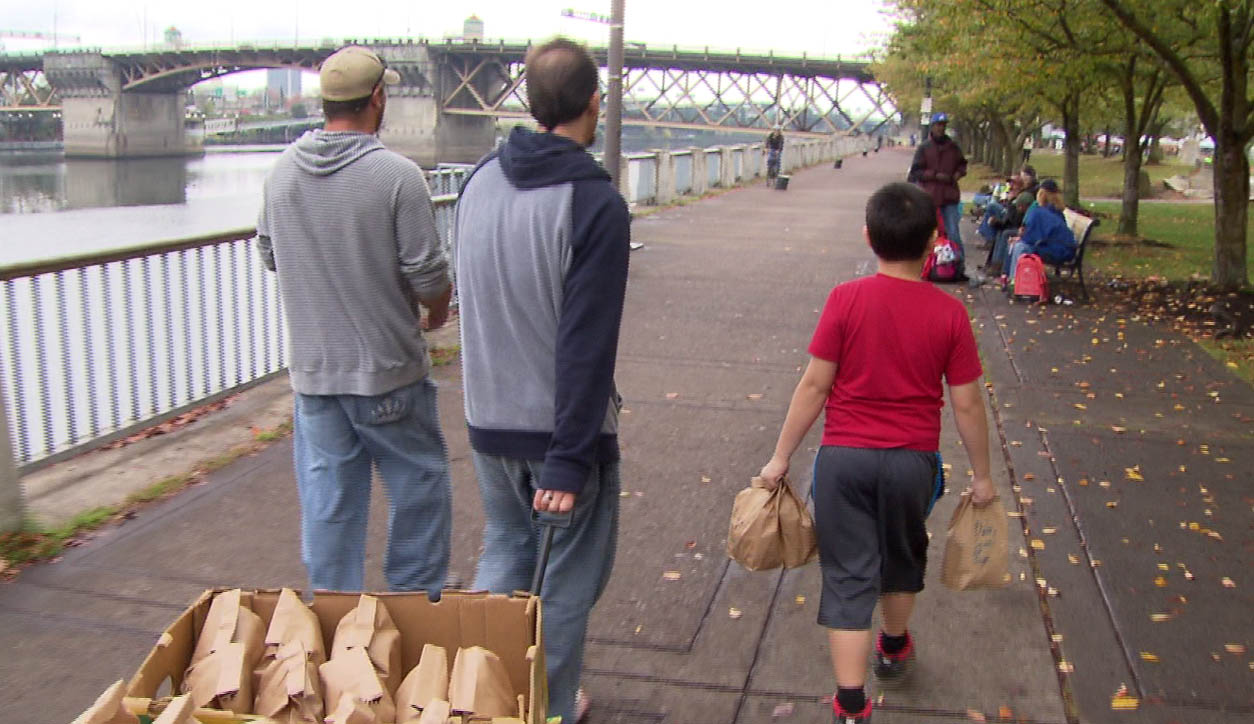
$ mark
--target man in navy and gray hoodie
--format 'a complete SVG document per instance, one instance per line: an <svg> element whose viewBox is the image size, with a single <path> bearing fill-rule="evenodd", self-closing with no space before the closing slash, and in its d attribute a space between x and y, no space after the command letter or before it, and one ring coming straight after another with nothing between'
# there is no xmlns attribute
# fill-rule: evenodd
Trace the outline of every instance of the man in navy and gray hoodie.
<svg viewBox="0 0 1254 724"><path fill-rule="evenodd" d="M595 139L599 111L598 68L582 46L560 38L532 49L526 61L528 102L544 133L515 128L504 144L481 162L462 190L456 220L456 277L459 291L466 415L486 518L483 550L474 587L500 593L529 588L537 559L537 530L532 511L569 518L568 526L557 529L543 587L546 656L551 714L570 724L582 718L588 706L578 687L588 617L609 578L616 545L620 482L617 431L618 403L613 378L628 267L629 223L628 208L604 169L585 150Z"/></svg>

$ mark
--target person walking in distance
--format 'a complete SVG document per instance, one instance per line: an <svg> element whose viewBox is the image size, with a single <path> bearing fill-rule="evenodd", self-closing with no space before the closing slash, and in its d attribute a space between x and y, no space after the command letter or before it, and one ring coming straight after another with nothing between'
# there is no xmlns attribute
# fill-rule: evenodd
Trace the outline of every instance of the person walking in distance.
<svg viewBox="0 0 1254 724"><path fill-rule="evenodd" d="M965 281L965 251L960 234L960 192L958 181L967 173L967 161L960 148L946 133L948 118L947 114L939 112L932 115L928 136L918 147L912 161L907 180L920 186L930 194L944 221L945 234L959 250L959 273L954 281Z"/></svg>
<svg viewBox="0 0 1254 724"><path fill-rule="evenodd" d="M290 375L294 393L294 461L301 508L302 557L313 589L362 591L366 529L374 463L389 498L388 539L383 572L390 590L427 592L437 598L446 579L450 543L451 495L446 448L437 413L435 384L429 378L430 361L418 307L427 309L426 329L438 328L446 322L451 294L448 259L441 246L425 176L416 164L384 148L377 137L386 104L386 87L400 78L371 50L350 45L329 56L319 70L326 126L303 135L283 153L267 179L257 233L262 263L277 274L291 345Z"/></svg>
<svg viewBox="0 0 1254 724"><path fill-rule="evenodd" d="M464 185L456 213L456 276L458 280L466 415L486 521L475 588L504 593L528 588L536 566L538 529L532 513L568 515L568 525L557 529L543 584L544 636L551 713L572 724L583 718L588 702L578 689L588 617L608 581L616 547L620 480L617 435L619 402L613 379L627 276L630 234L628 208L607 174L586 150L595 140L600 103L597 66L584 47L560 37L530 50L526 59L528 105L542 132L515 127L504 144L482 160Z"/></svg>
<svg viewBox="0 0 1254 724"><path fill-rule="evenodd" d="M768 185L774 182L775 177L779 177L785 140L781 125L776 124L766 139L765 144L767 151L767 173Z"/></svg>

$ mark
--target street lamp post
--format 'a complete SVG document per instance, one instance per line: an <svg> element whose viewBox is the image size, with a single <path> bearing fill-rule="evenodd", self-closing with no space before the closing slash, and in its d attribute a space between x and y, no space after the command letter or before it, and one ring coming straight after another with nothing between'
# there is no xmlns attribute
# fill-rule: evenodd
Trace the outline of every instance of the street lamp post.
<svg viewBox="0 0 1254 724"><path fill-rule="evenodd" d="M623 55L624 0L611 0L610 44L608 51L608 75L606 113L606 134L604 156L604 164L615 186L619 184L621 160L622 83Z"/></svg>

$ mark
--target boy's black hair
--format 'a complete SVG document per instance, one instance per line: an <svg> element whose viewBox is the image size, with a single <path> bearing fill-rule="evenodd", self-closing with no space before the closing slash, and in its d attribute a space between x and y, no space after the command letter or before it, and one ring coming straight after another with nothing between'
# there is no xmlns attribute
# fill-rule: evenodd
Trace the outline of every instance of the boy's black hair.
<svg viewBox="0 0 1254 724"><path fill-rule="evenodd" d="M885 261L907 261L921 259L928 250L928 246L937 227L937 213L935 205L930 195L915 185L896 181L882 187L871 196L866 205L866 225L872 248L877 257Z"/></svg>
<svg viewBox="0 0 1254 724"><path fill-rule="evenodd" d="M574 120L584 113L599 88L599 75L597 65L585 47L565 38L558 37L530 50L525 57L528 102L532 115L546 131Z"/></svg>

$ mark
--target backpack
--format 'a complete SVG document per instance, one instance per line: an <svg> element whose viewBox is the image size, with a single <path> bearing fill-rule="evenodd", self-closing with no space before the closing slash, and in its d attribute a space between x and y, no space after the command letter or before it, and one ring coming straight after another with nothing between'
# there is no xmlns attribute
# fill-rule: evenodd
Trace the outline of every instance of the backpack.
<svg viewBox="0 0 1254 724"><path fill-rule="evenodd" d="M1048 282L1044 264L1040 256L1033 254L1025 254L1018 258L1015 274L1013 292L1015 298L1045 303L1049 299Z"/></svg>
<svg viewBox="0 0 1254 724"><path fill-rule="evenodd" d="M959 250L953 242L946 236L943 220L938 213L938 235L933 248L926 259L922 272L923 280L945 282L954 281L958 275Z"/></svg>

